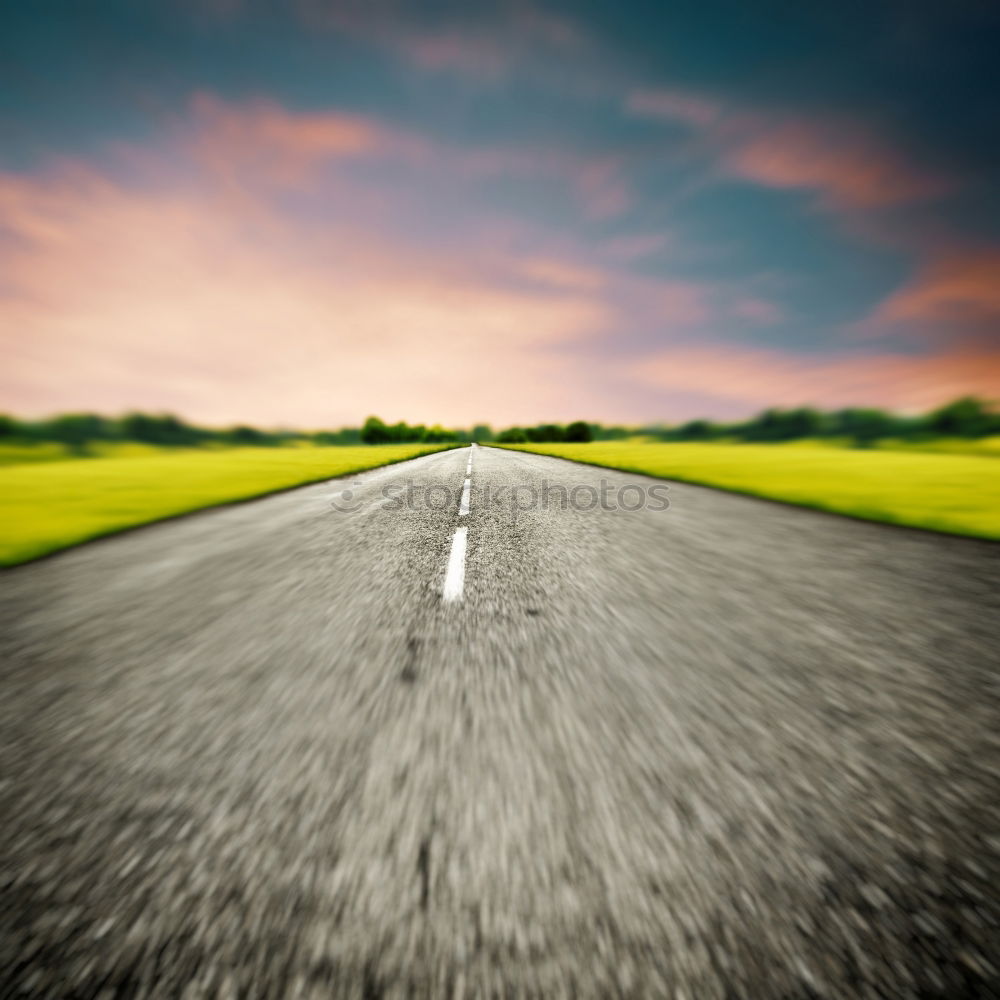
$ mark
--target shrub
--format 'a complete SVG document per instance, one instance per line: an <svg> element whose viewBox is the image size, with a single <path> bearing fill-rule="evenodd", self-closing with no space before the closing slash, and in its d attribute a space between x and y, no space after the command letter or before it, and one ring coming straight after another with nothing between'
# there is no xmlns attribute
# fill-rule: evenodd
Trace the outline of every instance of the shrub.
<svg viewBox="0 0 1000 1000"><path fill-rule="evenodd" d="M940 435L974 437L988 435L999 422L995 414L991 413L983 401L971 396L967 396L956 400L951 403L936 410L929 415L927 421L928 429Z"/></svg>
<svg viewBox="0 0 1000 1000"><path fill-rule="evenodd" d="M375 416L371 416L366 419L361 431L361 439L363 443L371 445L386 443L390 440L390 434L388 429L382 420Z"/></svg>
<svg viewBox="0 0 1000 1000"><path fill-rule="evenodd" d="M528 438L523 429L516 427L512 427L498 434L496 440L499 443L526 443Z"/></svg>

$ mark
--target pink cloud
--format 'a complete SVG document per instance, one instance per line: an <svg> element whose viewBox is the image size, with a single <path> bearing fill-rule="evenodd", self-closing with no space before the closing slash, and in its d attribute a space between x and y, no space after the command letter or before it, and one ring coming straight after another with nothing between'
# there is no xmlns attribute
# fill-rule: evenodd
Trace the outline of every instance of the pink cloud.
<svg viewBox="0 0 1000 1000"><path fill-rule="evenodd" d="M514 10L512 20L517 32L524 37L533 39L552 48L570 50L579 48L585 44L585 35L580 23L567 17L528 4L519 4Z"/></svg>
<svg viewBox="0 0 1000 1000"><path fill-rule="evenodd" d="M576 185L588 214L595 219L608 219L621 215L631 207L632 199L630 191L622 176L622 165L617 158L610 157L591 160L581 160L574 169Z"/></svg>
<svg viewBox="0 0 1000 1000"><path fill-rule="evenodd" d="M606 284L608 277L605 273L598 270L562 260L545 258L533 258L524 262L518 269L524 276L545 286L561 289L576 289L597 292Z"/></svg>
<svg viewBox="0 0 1000 1000"><path fill-rule="evenodd" d="M671 329L705 325L713 316L713 311L709 303L706 286L700 283L676 281L657 282L653 289L656 305L655 315Z"/></svg>
<svg viewBox="0 0 1000 1000"><path fill-rule="evenodd" d="M732 127L733 139L727 143L722 157L725 168L733 174L769 187L815 189L833 205L858 209L882 207L926 199L943 193L949 187L944 180L910 164L902 155L860 128L842 123L798 120L754 122Z"/></svg>
<svg viewBox="0 0 1000 1000"><path fill-rule="evenodd" d="M208 94L199 94L193 99L191 107L191 140L194 154L219 174L229 174L235 166L244 174L250 172L290 186L301 183L314 167L325 162L348 159L372 153L388 144L391 134L368 119L333 111L292 113L274 102L259 100L234 107Z"/></svg>
<svg viewBox="0 0 1000 1000"><path fill-rule="evenodd" d="M869 321L869 327L902 326L941 333L986 332L995 338L1000 327L1000 248L969 248L958 249L948 248L931 253L927 261L910 280L881 303Z"/></svg>
<svg viewBox="0 0 1000 1000"><path fill-rule="evenodd" d="M321 169L356 160L376 158L474 181L493 177L510 176L555 181L565 186L577 199L582 211L591 219L602 220L618 217L630 208L633 199L619 158L584 154L556 147L522 146L463 147L430 140L421 135L368 118L332 110L317 112L291 111L272 101L258 100L237 104L227 103L211 95L199 94L192 100L190 116L182 122L180 141L186 154L193 156L201 166L230 181L268 182L282 187L299 189Z"/></svg>
<svg viewBox="0 0 1000 1000"><path fill-rule="evenodd" d="M772 188L814 190L830 207L857 210L885 207L933 198L949 191L950 181L915 163L861 122L830 116L805 117L723 105L712 96L672 91L635 91L626 98L625 109L632 114L684 123L694 131L723 172Z"/></svg>
<svg viewBox="0 0 1000 1000"><path fill-rule="evenodd" d="M757 325L772 325L782 321L784 317L784 312L780 306L771 301L753 297L739 299L732 308L733 315Z"/></svg>
<svg viewBox="0 0 1000 1000"><path fill-rule="evenodd" d="M583 28L574 20L519 0L477 11L467 18L452 18L447 27L436 27L435 19L411 10L404 4L362 3L344 3L327 0L291 0L292 6L301 20L314 30L332 30L375 45L402 58L406 63L424 72L454 74L473 81L492 83L508 77L513 70L539 69L553 56L580 50L588 43Z"/></svg>
<svg viewBox="0 0 1000 1000"><path fill-rule="evenodd" d="M606 241L603 248L610 256L625 261L631 261L652 255L671 246L671 239L666 233L651 233L622 236Z"/></svg>
<svg viewBox="0 0 1000 1000"><path fill-rule="evenodd" d="M676 91L652 90L633 91L626 99L626 109L633 114L669 120L675 120L695 126L702 127L710 126L720 118L723 112L722 106L715 100L707 97Z"/></svg>
<svg viewBox="0 0 1000 1000"><path fill-rule="evenodd" d="M449 32L440 34L404 36L397 44L412 62L421 69L439 72L448 71L495 80L505 73L509 67L510 53L491 38Z"/></svg>
<svg viewBox="0 0 1000 1000"><path fill-rule="evenodd" d="M718 342L670 349L629 367L629 375L664 392L665 410L671 393L701 393L721 407L750 412L769 406L813 405L825 408L877 405L908 411L922 411L968 392L994 398L1000 385L1000 351L993 349L976 353L957 350L919 356L885 353L866 355L827 354L810 356L765 348Z"/></svg>
<svg viewBox="0 0 1000 1000"><path fill-rule="evenodd" d="M574 195L588 219L607 220L622 215L631 208L633 201L631 189L624 175L624 164L616 157L591 155L544 145L520 147L486 147L473 150L423 146L422 151L412 139L409 144L415 155L427 160L446 158L448 167L453 170L457 169L471 176L516 176L557 181Z"/></svg>
<svg viewBox="0 0 1000 1000"><path fill-rule="evenodd" d="M450 72L470 77L494 81L506 75L516 63L522 63L529 54L537 55L546 50L578 49L583 43L583 33L574 21L528 6L521 5L504 16L503 25L489 31L451 29L435 33L416 30L400 25L383 37L420 69L436 72Z"/></svg>
<svg viewBox="0 0 1000 1000"><path fill-rule="evenodd" d="M249 185L266 183L290 190L303 190L317 183L318 174L354 161L390 163L473 184L505 175L557 184L576 199L580 211L589 218L602 221L619 216L631 208L632 198L619 158L586 154L553 146L492 146L472 147L449 144L377 120L332 109L315 112L292 111L271 100L258 99L233 105L207 93L194 96L188 116L178 121L171 154L189 157L229 185L231 194ZM370 197L355 187L354 198Z"/></svg>

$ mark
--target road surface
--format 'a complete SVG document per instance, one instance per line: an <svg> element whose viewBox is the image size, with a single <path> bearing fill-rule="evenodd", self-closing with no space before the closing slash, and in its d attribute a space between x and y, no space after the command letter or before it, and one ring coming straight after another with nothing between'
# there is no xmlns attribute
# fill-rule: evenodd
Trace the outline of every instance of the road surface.
<svg viewBox="0 0 1000 1000"><path fill-rule="evenodd" d="M675 483L667 510L585 510L605 480L605 505L634 505L656 481L528 454L480 448L450 451L374 472L142 529L3 574L0 613L0 893L0 997L666 997L696 1000L998 997L998 750L999 546L876 525ZM575 509L562 509L559 486L575 490Z"/></svg>

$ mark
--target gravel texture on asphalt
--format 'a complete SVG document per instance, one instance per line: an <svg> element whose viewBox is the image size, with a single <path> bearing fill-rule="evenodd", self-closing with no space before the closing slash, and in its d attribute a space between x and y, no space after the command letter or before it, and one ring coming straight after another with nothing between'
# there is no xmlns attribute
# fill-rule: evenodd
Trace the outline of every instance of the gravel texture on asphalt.
<svg viewBox="0 0 1000 1000"><path fill-rule="evenodd" d="M687 1000L1000 997L998 964L1000 545L860 522L688 485L671 485L669 510L585 510L594 488L628 505L657 481L523 453L475 448L470 515L456 514L469 451L462 449L245 504L143 529L0 574L0 997L82 998L663 997ZM440 594L452 536L460 522L469 528L464 601L444 604ZM436 491L405 506L404 484ZM575 491L575 509L562 509L559 487Z"/></svg>

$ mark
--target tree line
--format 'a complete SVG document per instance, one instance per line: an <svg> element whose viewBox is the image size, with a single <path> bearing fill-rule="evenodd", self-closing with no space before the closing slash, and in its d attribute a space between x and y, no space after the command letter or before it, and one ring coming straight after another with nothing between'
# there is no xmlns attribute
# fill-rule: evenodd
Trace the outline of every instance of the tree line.
<svg viewBox="0 0 1000 1000"><path fill-rule="evenodd" d="M879 408L846 408L834 411L823 411L808 407L785 409L769 408L748 420L729 423L695 420L673 427L655 427L646 429L652 436L665 441L698 441L726 439L750 442L778 442L806 438L831 438L846 439L860 447L870 446L882 439L916 440L943 437L959 437L974 438L1000 434L1000 410L980 398L965 396L924 414L912 416L896 414Z"/></svg>
<svg viewBox="0 0 1000 1000"><path fill-rule="evenodd" d="M465 443L470 441L506 443L583 442L594 440L614 440L640 435L662 441L697 441L730 440L763 443L822 437L846 439L863 448L883 439L915 440L937 437L983 437L1000 433L1000 410L979 398L965 396L920 416L905 416L874 408L847 408L829 412L807 407L786 409L770 408L747 420L727 423L698 419L675 425L660 424L632 427L580 421L508 427L496 433L487 423L465 429L451 429L436 425L388 423L373 415L359 427L311 431L262 429L242 424L220 429L196 425L171 414L130 413L120 417L106 417L90 413L65 414L33 421L0 414L0 440L59 443L82 454L95 442L131 441L171 447L190 447L212 444L227 446L279 446L297 443L332 445L407 443Z"/></svg>
<svg viewBox="0 0 1000 1000"><path fill-rule="evenodd" d="M289 429L265 429L243 424L222 428L213 428L197 425L174 415L133 412L120 417L107 417L92 413L69 413L38 420L24 420L0 413L0 440L34 443L58 443L78 452L85 452L88 445L101 442L135 442L168 447L193 447L212 444L227 446L280 446L298 443L310 443L320 445L348 445L394 443L458 443L476 440L492 440L494 434L486 424L467 429L449 429L439 426L409 425L404 422L386 424L377 417L369 417L362 426L308 431Z"/></svg>
<svg viewBox="0 0 1000 1000"><path fill-rule="evenodd" d="M427 426L422 424L410 425L403 421L392 424L387 424L376 416L370 416L365 422L360 431L360 439L362 443L374 445L392 443L460 443L475 440L492 440L492 433L488 425L477 425L471 429L447 429L439 425Z"/></svg>
<svg viewBox="0 0 1000 1000"><path fill-rule="evenodd" d="M125 441L163 446L190 447L211 444L235 446L276 446L320 436L289 430L264 430L248 425L237 425L226 428L209 428L193 424L171 414L151 414L135 412L113 418L91 413L71 413L40 420L23 420L7 415L0 415L0 440L14 440L24 442L51 442L63 444L72 450L83 451L91 443ZM356 431L352 442L360 440ZM352 443L339 440L334 443Z"/></svg>
<svg viewBox="0 0 1000 1000"><path fill-rule="evenodd" d="M870 446L882 439L916 440L943 437L983 437L1000 433L1000 410L981 399L965 396L922 415L906 416L875 408L846 408L834 411L822 411L811 407L769 408L747 420L726 422L697 419L674 425L657 424L638 427L577 422L564 426L549 423L528 427L512 427L499 432L494 439L499 443L582 442L593 440L613 440L641 436L661 441L702 441L723 440L764 443L810 438L844 438L860 448Z"/></svg>

